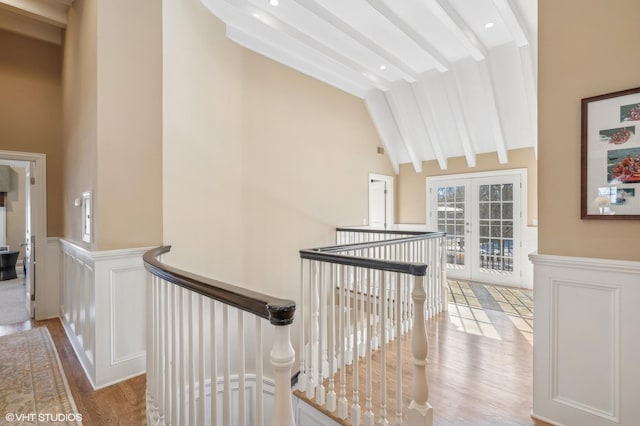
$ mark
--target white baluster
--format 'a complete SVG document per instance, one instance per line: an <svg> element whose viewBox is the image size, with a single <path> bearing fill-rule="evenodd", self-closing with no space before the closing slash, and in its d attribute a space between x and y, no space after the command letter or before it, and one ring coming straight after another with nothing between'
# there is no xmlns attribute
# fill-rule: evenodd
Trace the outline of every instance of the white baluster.
<svg viewBox="0 0 640 426"><path fill-rule="evenodd" d="M319 296L318 294L316 274L319 262L313 261L309 269L310 277L309 282L310 286L309 305L311 314L310 321L309 362L309 374L307 378L307 388L306 392L309 399L314 398L315 390L317 383L317 372L319 365L319 359L316 359L316 353L313 348L317 348L319 331Z"/></svg>
<svg viewBox="0 0 640 426"><path fill-rule="evenodd" d="M326 327L325 292L324 271L325 263L319 263L319 270L317 275L319 296L318 300L319 320L319 332L317 349L318 363L318 379L316 389L316 402L321 406L325 404L326 393L325 395L324 381L325 373L328 373L328 365L325 369L326 354L325 339Z"/></svg>
<svg viewBox="0 0 640 426"><path fill-rule="evenodd" d="M230 344L228 312L228 305L223 304L223 325L222 323L223 331L223 378L224 382L223 395L223 425L231 425L231 416L232 410L231 401L230 362Z"/></svg>
<svg viewBox="0 0 640 426"><path fill-rule="evenodd" d="M217 349L217 323L216 312L217 312L215 300L211 299L210 298L209 305L210 342L210 419L210 424L214 426L218 424L217 420L218 406L217 378L218 372Z"/></svg>
<svg viewBox="0 0 640 426"><path fill-rule="evenodd" d="M373 348L372 345L372 340L370 337L372 334L372 318L374 310L373 308L374 300L372 294L374 290L373 287L373 274L371 270L367 270L367 300L369 313L366 320L367 324L366 357L366 398L364 418L364 426L374 426L374 419L372 399L372 371L371 360Z"/></svg>
<svg viewBox="0 0 640 426"><path fill-rule="evenodd" d="M446 271L446 251L445 246L446 236L439 237L440 243L440 257L441 255L440 264L440 283L442 287L442 310L446 312L448 309L448 285Z"/></svg>
<svg viewBox="0 0 640 426"><path fill-rule="evenodd" d="M353 377L352 382L353 390L352 395L351 418L351 424L355 426L359 426L360 424L359 386L359 356L358 358L359 351L356 346L353 350L353 366L352 371ZM354 306L354 315L353 334L357 336L358 330L358 304L356 299ZM355 277L360 277L360 268L353 272ZM357 298L358 292L354 286L353 296ZM354 336L354 344L358 344L358 338Z"/></svg>
<svg viewBox="0 0 640 426"><path fill-rule="evenodd" d="M272 419L271 426L295 426L294 416L292 404L291 389L290 381L291 377L291 367L294 363L295 355L293 348L290 341L290 325L281 325L275 327L274 345L271 354L271 363L274 368L275 382L275 388Z"/></svg>
<svg viewBox="0 0 640 426"><path fill-rule="evenodd" d="M171 347L171 358L166 361L170 361L165 372L169 377L167 385L166 397L171 399L170 403L166 405L167 409L164 415L165 419L169 420L172 424L176 424L178 420L177 416L178 396L178 384L177 375L178 371L176 367L177 357L178 338L176 332L176 286L167 283L167 320L170 326L170 335L168 341Z"/></svg>
<svg viewBox="0 0 640 426"><path fill-rule="evenodd" d="M238 423L240 426L244 426L246 424L245 413L246 390L245 373L245 360L246 356L245 351L244 324L244 312L238 309L237 312L237 328L238 350L235 354L238 365L239 373L238 372L239 388Z"/></svg>
<svg viewBox="0 0 640 426"><path fill-rule="evenodd" d="M171 293L171 304L173 328L172 337L172 359L173 363L171 367L171 373L173 389L171 393L172 397L171 406L171 424L178 424L180 393L180 384L178 379L179 365L179 337L180 333L179 326L179 318L178 293L181 289L177 286L172 286Z"/></svg>
<svg viewBox="0 0 640 426"><path fill-rule="evenodd" d="M386 369L386 354L387 328L386 320L387 300L387 281L388 272L382 272L380 306L381 316L381 341L382 341L380 353L380 419L378 424L382 426L386 426L389 424L387 418Z"/></svg>
<svg viewBox="0 0 640 426"><path fill-rule="evenodd" d="M428 344L424 315L424 305L426 298L426 294L424 290L424 277L415 277L414 291L412 295L415 307L414 318L414 324L412 336L413 375L412 390L412 400L409 406L408 413L409 425L416 425L431 426L433 423L433 414L431 405L428 402L428 396L429 392L426 365L427 367Z"/></svg>
<svg viewBox="0 0 640 426"><path fill-rule="evenodd" d="M345 327L344 323L345 309L345 296L346 286L345 282L347 278L344 270L344 266L340 265L339 270L340 272L338 276L339 290L339 322L338 326L339 334L339 360L340 382L338 405L338 416L342 419L347 417L346 381L345 343Z"/></svg>
<svg viewBox="0 0 640 426"><path fill-rule="evenodd" d="M344 284L346 298L345 299L345 310L342 315L345 315L345 331L346 343L345 356L347 365L351 365L353 360L353 353L352 349L353 343L353 337L351 331L351 304L352 298L350 295L351 290L355 289L355 277L353 273L353 268L345 267Z"/></svg>
<svg viewBox="0 0 640 426"><path fill-rule="evenodd" d="M396 412L396 423L398 426L402 426L403 422L402 381L402 339L398 338L396 341ZM396 287L396 311L400 310L403 289L399 282L401 279L400 274L396 273L395 275ZM396 324L397 333L400 337L401 329L401 324L398 320Z"/></svg>
<svg viewBox="0 0 640 426"><path fill-rule="evenodd" d="M173 332L172 320L173 316L172 307L172 294L171 290L173 286L166 281L162 281L163 292L164 296L164 313L163 317L164 329L164 347L163 351L164 355L164 364L163 372L165 389L164 390L164 397L162 423L166 423L170 421L171 417L171 391L172 387L171 366L173 364L171 344Z"/></svg>
<svg viewBox="0 0 640 426"><path fill-rule="evenodd" d="M298 316L300 336L299 341L299 356L300 362L297 389L305 392L307 381L306 367L307 358L306 360L305 341L305 327L306 323L305 318L306 313L305 304L305 293L308 283L305 283L304 276L304 266L307 262L301 258L300 269L300 277L301 293L300 298L301 302L299 308L300 313Z"/></svg>
<svg viewBox="0 0 640 426"><path fill-rule="evenodd" d="M329 304L328 317L329 321L328 330L328 344L329 370L329 382L326 407L330 412L334 412L336 410L337 400L335 389L335 381L334 377L336 372L336 360L335 356L336 352L335 345L335 333L336 303L335 299L336 283L336 265L330 264L330 271L329 294Z"/></svg>
<svg viewBox="0 0 640 426"><path fill-rule="evenodd" d="M184 293L187 291L182 288L179 288L178 310L179 320L179 334L180 348L179 363L178 367L179 371L179 385L180 403L179 407L180 421L180 425L185 425L187 420L186 413L186 380L185 373L186 365L185 342L185 326L184 322L185 317L184 308Z"/></svg>
<svg viewBox="0 0 640 426"><path fill-rule="evenodd" d="M256 316L256 335L257 339L256 352L256 405L255 409L256 417L256 425L260 426L264 426L264 413L263 390L263 383L264 379L263 374L263 335L262 328L263 320Z"/></svg>
<svg viewBox="0 0 640 426"><path fill-rule="evenodd" d="M206 350L204 332L205 327L204 310L204 297L201 295L197 295L198 315L198 365L198 375L199 395L198 412L197 423L202 424L206 423L205 411L206 409L206 385L205 366ZM210 342L211 345L215 345L215 342Z"/></svg>
<svg viewBox="0 0 640 426"><path fill-rule="evenodd" d="M196 425L195 381L195 376L194 359L195 355L194 346L194 329L197 325L193 318L193 292L187 290L188 305L187 303L188 315L188 320L187 324L188 330L188 347L186 348L188 357L188 368L189 390L188 396L189 412L189 425Z"/></svg>
<svg viewBox="0 0 640 426"><path fill-rule="evenodd" d="M365 306L366 301L365 300L366 282L362 282L365 280L367 270L360 272L359 291L357 297L359 298L360 306L360 313L358 321L359 325L358 329L360 334L359 339L359 347L358 356L363 357L366 353L366 344L365 339L368 339L369 337L365 328L365 316L367 313ZM363 255L367 255L364 252Z"/></svg>

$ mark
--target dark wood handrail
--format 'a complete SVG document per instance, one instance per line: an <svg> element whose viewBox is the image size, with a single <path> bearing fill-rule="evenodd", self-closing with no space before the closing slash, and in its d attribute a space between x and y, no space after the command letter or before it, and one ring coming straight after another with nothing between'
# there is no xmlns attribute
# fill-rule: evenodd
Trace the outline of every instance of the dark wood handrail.
<svg viewBox="0 0 640 426"><path fill-rule="evenodd" d="M410 242L437 238L446 236L445 232L420 232L408 237L398 238L376 241L332 246L310 249L300 250L300 258L305 259L358 267L410 274L417 276L425 276L428 265L422 263L404 262L376 259L339 253L347 253L351 251L360 250L377 247L386 246ZM337 228L338 231L342 230L351 231L351 228ZM409 233L402 232L403 234L408 235Z"/></svg>
<svg viewBox="0 0 640 426"><path fill-rule="evenodd" d="M272 297L264 294L191 273L165 264L159 261L157 257L170 251L171 246L162 246L147 251L143 256L143 261L146 269L152 274L164 280L189 290L268 320L274 325L288 325L293 322L296 306L294 301Z"/></svg>

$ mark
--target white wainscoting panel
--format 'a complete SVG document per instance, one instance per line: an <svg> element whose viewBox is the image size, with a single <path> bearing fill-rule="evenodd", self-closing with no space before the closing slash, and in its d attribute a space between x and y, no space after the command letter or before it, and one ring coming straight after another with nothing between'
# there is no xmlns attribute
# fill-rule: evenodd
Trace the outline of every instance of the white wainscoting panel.
<svg viewBox="0 0 640 426"><path fill-rule="evenodd" d="M297 425L312 426L339 426L339 423L328 417L318 410L297 397L294 397L294 407L296 423Z"/></svg>
<svg viewBox="0 0 640 426"><path fill-rule="evenodd" d="M60 240L62 273L62 284L60 288L60 316L67 334L88 378L95 390L146 372L146 304L147 278L141 257L148 248L139 248L104 251L90 251L66 240Z"/></svg>
<svg viewBox="0 0 640 426"><path fill-rule="evenodd" d="M39 320L53 318L58 316L60 300L61 270L61 252L58 238L47 238L45 244L45 250L46 252L44 257L45 265L43 270L45 274L39 274L36 278L36 319Z"/></svg>
<svg viewBox="0 0 640 426"><path fill-rule="evenodd" d="M640 390L640 262L577 258L532 254L530 257L534 265L534 381L533 416L553 424L566 425L640 425L640 405L638 401Z"/></svg>

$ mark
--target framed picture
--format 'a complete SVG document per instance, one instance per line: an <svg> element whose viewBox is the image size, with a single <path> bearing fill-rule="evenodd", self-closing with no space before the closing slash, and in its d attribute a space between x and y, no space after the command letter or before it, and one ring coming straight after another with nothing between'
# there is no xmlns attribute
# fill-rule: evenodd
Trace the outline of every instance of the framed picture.
<svg viewBox="0 0 640 426"><path fill-rule="evenodd" d="M604 219L609 220L640 219L640 87L627 90L582 99L581 108L582 125L581 130L581 219Z"/></svg>

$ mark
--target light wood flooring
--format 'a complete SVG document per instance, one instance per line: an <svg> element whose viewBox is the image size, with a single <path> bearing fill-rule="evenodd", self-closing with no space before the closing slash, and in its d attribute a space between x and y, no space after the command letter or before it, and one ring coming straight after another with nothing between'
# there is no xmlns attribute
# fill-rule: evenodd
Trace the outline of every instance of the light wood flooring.
<svg viewBox="0 0 640 426"><path fill-rule="evenodd" d="M493 425L537 425L530 417L532 398L532 302L528 309L519 309L527 304L527 296L518 298L518 292L511 293L508 288L496 293L491 286L474 291L465 282L452 281L449 310L427 322L430 352L428 358L428 374L430 390L429 401L433 408L435 425L470 426ZM412 373L411 366L403 367L404 407L408 405ZM484 300L479 301L476 292L481 296L491 293L499 303L494 304L499 310L483 309ZM393 371L397 362L395 355L395 345L389 344L387 352L387 369ZM402 338L403 345L402 356L405 361L410 359L410 337L406 336ZM393 424L395 401L391 400L388 405L388 420ZM363 388L361 384L360 404L364 408ZM374 379L374 400L379 383ZM347 394L350 400L351 386L347 383ZM376 354L373 365L379 365L375 360L380 356ZM364 371L359 382L364 383ZM388 386L396 387L393 380ZM378 366L374 374L380 375ZM316 404L305 399L311 406Z"/></svg>

